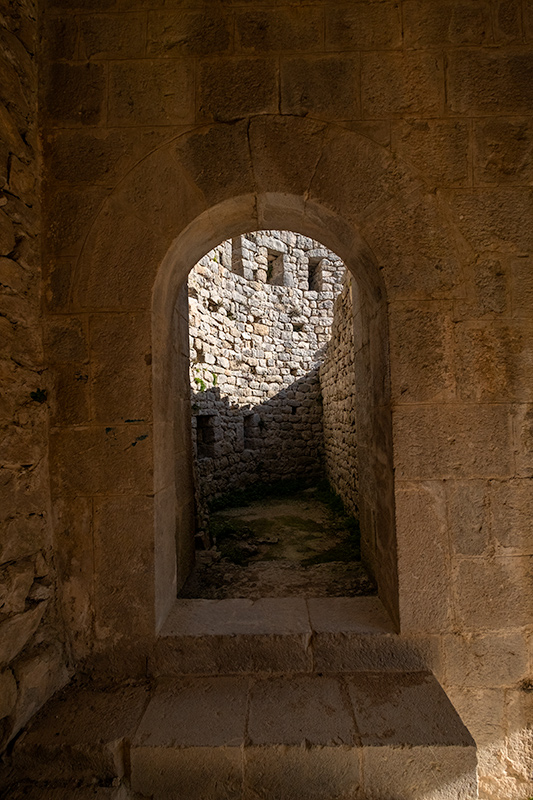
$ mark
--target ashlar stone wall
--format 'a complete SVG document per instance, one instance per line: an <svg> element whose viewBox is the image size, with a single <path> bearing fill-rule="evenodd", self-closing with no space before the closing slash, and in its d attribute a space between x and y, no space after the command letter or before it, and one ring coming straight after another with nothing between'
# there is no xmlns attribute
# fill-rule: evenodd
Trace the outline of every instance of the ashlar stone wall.
<svg viewBox="0 0 533 800"><path fill-rule="evenodd" d="M51 397L50 384L43 357L43 333L40 318L40 256L39 149L37 119L37 4L31 0L16 0L2 5L0 18L0 452L0 751L66 678L62 626L56 604L56 583L52 542L48 472L48 420Z"/></svg>
<svg viewBox="0 0 533 800"><path fill-rule="evenodd" d="M322 400L318 371L330 335L334 300L341 287L344 265L335 255L314 240L288 231L264 231L246 234L223 243L204 257L189 275L189 303L190 357L193 423L199 508L203 508L206 502L226 492L244 488L254 482L300 477L317 479L323 472Z"/></svg>
<svg viewBox="0 0 533 800"><path fill-rule="evenodd" d="M326 476L331 486L341 498L346 508L354 514L358 511L357 495L358 487L357 418L354 354L355 350L351 276L348 272L344 277L342 290L335 300L331 333L324 359L319 370L319 377L323 401L324 468Z"/></svg>

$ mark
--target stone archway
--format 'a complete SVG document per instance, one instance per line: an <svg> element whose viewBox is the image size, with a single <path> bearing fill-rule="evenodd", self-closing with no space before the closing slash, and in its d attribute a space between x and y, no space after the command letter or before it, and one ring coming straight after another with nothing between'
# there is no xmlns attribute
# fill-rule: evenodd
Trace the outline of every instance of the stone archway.
<svg viewBox="0 0 533 800"><path fill-rule="evenodd" d="M356 302L357 378L362 391L360 417L361 478L363 546L377 576L382 598L393 618L408 630L438 631L444 624L442 597L434 604L435 592L447 594L446 567L428 574L445 549L442 532L435 532L428 544L430 558L418 551L418 527L410 522L420 510L419 469L436 413L431 392L422 408L417 401L427 384L424 363L405 362L397 331L412 345L420 319L401 310L405 299L425 303L437 324L443 315L442 302L457 295L466 246L452 230L434 195L425 193L416 178L383 148L358 133L300 118L262 116L249 120L195 129L165 144L139 163L104 202L88 234L77 267L68 313L60 321L69 330L81 322L91 328L90 397L86 418L52 431L52 479L54 500L61 508L90 497L95 560L86 582L94 587L96 648L153 636L165 617L176 590L176 529L182 529L187 513L187 475L176 475L176 455L187 459L179 385L171 322L175 305L188 272L199 258L221 240L255 228L291 228L321 241L340 256L357 279L358 290ZM394 491L401 491L398 547L395 538ZM178 534L181 559L189 557ZM411 573L420 578L413 592Z"/></svg>

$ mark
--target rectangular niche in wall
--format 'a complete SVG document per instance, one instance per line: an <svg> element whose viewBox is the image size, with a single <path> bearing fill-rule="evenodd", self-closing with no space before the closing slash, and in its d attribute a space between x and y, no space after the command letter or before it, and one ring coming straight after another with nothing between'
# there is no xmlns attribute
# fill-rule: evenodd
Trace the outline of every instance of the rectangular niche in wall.
<svg viewBox="0 0 533 800"><path fill-rule="evenodd" d="M256 445L256 438L257 430L255 416L254 414L249 414L244 416L243 420L244 426L244 449L255 449Z"/></svg>
<svg viewBox="0 0 533 800"><path fill-rule="evenodd" d="M280 286L286 285L285 262L284 254L273 250L269 248L267 258L268 262L267 273L267 283Z"/></svg>
<svg viewBox="0 0 533 800"><path fill-rule="evenodd" d="M309 258L308 271L308 287L310 291L322 292L323 288L322 258Z"/></svg>
<svg viewBox="0 0 533 800"><path fill-rule="evenodd" d="M196 416L197 427L196 428L196 436L197 458L215 458L215 415L210 415L202 414Z"/></svg>

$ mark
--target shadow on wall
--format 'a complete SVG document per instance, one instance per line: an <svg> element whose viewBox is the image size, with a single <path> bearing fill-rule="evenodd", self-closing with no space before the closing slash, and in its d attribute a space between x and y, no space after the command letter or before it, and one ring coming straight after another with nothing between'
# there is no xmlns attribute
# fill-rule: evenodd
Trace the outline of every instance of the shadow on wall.
<svg viewBox="0 0 533 800"><path fill-rule="evenodd" d="M221 387L215 386L192 394L192 428L198 526L201 531L206 525L208 503L229 492L246 488L256 482L268 482L287 478L318 479L324 475L324 451L322 417L322 397L319 378L319 368L316 367L269 399L255 405L240 405L221 395Z"/></svg>

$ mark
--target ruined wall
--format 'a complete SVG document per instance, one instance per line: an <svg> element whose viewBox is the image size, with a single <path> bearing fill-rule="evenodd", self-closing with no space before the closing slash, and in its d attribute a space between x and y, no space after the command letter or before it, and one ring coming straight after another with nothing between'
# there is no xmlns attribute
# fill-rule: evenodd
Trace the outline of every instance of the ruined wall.
<svg viewBox="0 0 533 800"><path fill-rule="evenodd" d="M40 229L39 176L40 164L37 119L37 7L31 0L3 4L0 19L0 379L2 386L0 400L0 749L66 679L61 627L55 603L55 577L51 529L48 470L48 425L50 381L44 366L42 332L40 317Z"/></svg>
<svg viewBox="0 0 533 800"><path fill-rule="evenodd" d="M344 266L335 255L310 238L286 231L266 231L253 233L225 242L202 259L189 275L189 324L191 347L190 357L193 419L199 510L211 499L232 490L244 488L257 481L273 481L282 478L317 479L323 472L322 402L318 371L330 333L334 299L339 290Z"/></svg>
<svg viewBox="0 0 533 800"><path fill-rule="evenodd" d="M342 499L346 508L356 515L358 509L357 498L358 473L357 454L356 400L352 290L351 275L347 274L344 280L342 290L335 301L330 339L327 345L324 359L319 371L319 375L323 405L324 463L326 476L332 487Z"/></svg>

